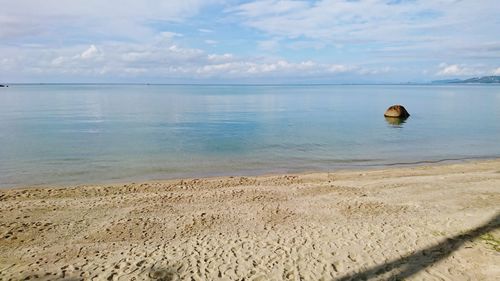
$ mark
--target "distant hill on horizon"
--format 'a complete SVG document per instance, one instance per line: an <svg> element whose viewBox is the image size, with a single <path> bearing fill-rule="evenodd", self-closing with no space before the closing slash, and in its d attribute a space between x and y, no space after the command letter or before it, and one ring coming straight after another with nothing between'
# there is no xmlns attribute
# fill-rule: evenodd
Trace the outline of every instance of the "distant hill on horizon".
<svg viewBox="0 0 500 281"><path fill-rule="evenodd" d="M439 80L433 81L430 83L439 84L461 84L480 83L493 84L500 83L500 76L485 76L481 77L477 77L461 80L463 79L455 79Z"/></svg>

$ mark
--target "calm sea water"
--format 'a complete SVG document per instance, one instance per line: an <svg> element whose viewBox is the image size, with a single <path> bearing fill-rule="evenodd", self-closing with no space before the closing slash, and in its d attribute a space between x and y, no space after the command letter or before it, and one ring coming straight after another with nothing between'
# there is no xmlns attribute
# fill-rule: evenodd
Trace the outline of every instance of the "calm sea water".
<svg viewBox="0 0 500 281"><path fill-rule="evenodd" d="M475 85L417 86L350 86L192 86L128 85L14 85L8 88L0 88L0 186L52 185L134 181L171 178L327 170L451 159L500 157L500 87ZM405 105L412 115L402 124L389 124L382 115L388 106L397 103Z"/></svg>

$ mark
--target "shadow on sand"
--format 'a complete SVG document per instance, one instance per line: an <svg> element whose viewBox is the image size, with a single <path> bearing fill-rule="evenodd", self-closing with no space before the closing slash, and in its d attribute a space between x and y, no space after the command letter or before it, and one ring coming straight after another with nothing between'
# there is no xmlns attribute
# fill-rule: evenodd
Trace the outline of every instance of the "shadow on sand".
<svg viewBox="0 0 500 281"><path fill-rule="evenodd" d="M485 224L469 231L449 238L433 246L424 249L396 260L369 268L361 272L341 277L335 280L341 281L354 280L403 280L446 258L468 241L471 241L487 233L500 228L500 212Z"/></svg>

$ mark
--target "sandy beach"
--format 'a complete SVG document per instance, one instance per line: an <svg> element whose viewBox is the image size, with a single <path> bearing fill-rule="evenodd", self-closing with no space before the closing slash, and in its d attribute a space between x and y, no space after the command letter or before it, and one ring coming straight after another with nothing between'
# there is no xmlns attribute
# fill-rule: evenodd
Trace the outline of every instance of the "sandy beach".
<svg viewBox="0 0 500 281"><path fill-rule="evenodd" d="M498 280L500 273L500 160L356 171L251 177L232 177L57 188L32 188L0 190L0 280L7 280L334 280Z"/></svg>

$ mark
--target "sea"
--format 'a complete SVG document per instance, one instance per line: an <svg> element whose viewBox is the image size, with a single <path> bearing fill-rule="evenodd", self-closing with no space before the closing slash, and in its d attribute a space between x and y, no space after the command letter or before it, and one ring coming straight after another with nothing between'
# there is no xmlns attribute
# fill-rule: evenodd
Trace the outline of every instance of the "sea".
<svg viewBox="0 0 500 281"><path fill-rule="evenodd" d="M236 176L358 169L495 158L500 157L500 86L451 84L443 85L181 85L113 84L14 84L0 90L0 188L75 185L102 183L120 183L190 177ZM393 104L403 104L412 116L405 120L389 120L384 117L384 111Z"/></svg>

